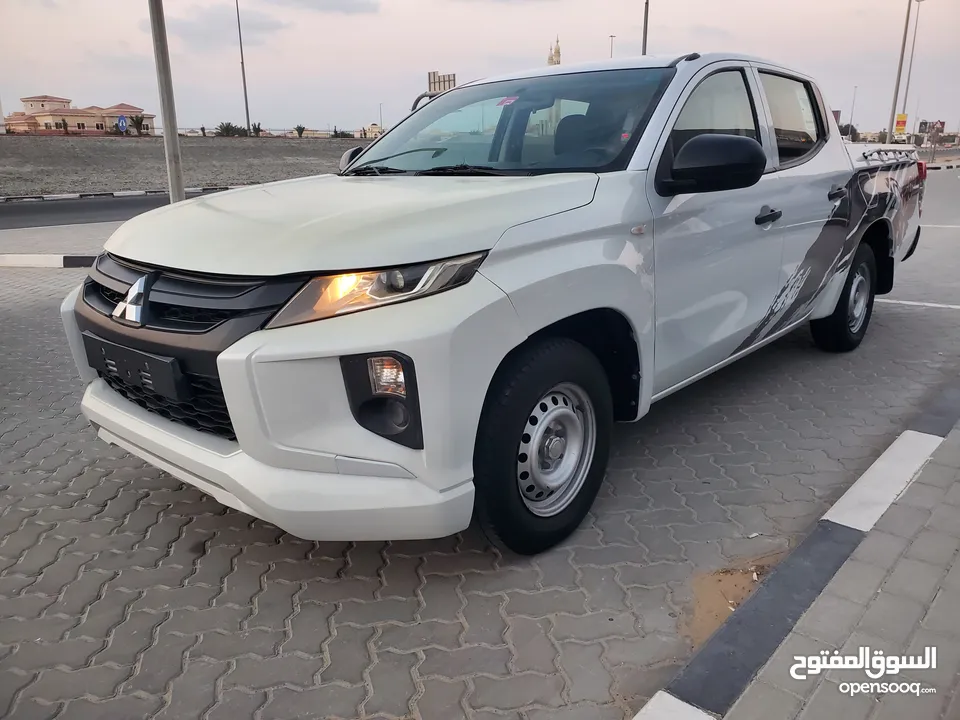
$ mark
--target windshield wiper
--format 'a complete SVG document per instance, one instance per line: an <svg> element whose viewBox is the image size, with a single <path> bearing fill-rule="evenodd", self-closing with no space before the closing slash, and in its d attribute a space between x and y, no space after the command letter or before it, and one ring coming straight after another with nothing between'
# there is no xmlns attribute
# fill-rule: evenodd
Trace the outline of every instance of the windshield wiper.
<svg viewBox="0 0 960 720"><path fill-rule="evenodd" d="M480 166L464 164L455 165L440 166L419 171L414 174L419 175L437 175L494 176L521 175L528 175L532 173L526 171L502 170L489 166Z"/></svg>
<svg viewBox="0 0 960 720"><path fill-rule="evenodd" d="M387 166L379 165L366 165L345 173L347 175L375 175L398 174L407 174L409 171Z"/></svg>
<svg viewBox="0 0 960 720"><path fill-rule="evenodd" d="M388 160L410 154L425 152L434 152L432 157L436 158L444 152L446 152L447 148L437 147L422 147L420 148L415 148L378 158L361 164L353 168L349 169L342 174L346 175L357 174L360 170Z"/></svg>

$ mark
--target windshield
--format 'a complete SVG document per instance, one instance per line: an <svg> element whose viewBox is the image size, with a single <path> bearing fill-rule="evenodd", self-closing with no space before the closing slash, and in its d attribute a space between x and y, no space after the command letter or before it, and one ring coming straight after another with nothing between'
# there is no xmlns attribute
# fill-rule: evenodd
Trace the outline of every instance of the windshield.
<svg viewBox="0 0 960 720"><path fill-rule="evenodd" d="M599 172L623 169L674 71L670 68L645 68L552 75L467 86L447 92L421 107L361 154L345 173L385 174L401 172L500 174L531 174L566 171Z"/></svg>

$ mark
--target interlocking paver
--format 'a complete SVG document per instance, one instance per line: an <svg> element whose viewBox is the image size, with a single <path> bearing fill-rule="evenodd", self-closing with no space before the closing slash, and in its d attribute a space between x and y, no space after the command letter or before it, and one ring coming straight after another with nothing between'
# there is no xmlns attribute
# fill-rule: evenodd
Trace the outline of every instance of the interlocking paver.
<svg viewBox="0 0 960 720"><path fill-rule="evenodd" d="M813 350L804 330L655 406L641 424L618 426L608 475L591 515L565 544L535 558L504 557L492 551L475 528L449 539L389 543L307 543L217 504L212 499L100 441L78 413L79 388L59 323L58 303L82 272L5 270L0 285L0 402L7 414L0 429L0 608L0 673L18 658L33 672L123 666L120 695L99 704L71 698L60 715L71 719L101 710L100 718L197 716L208 708L208 720L244 720L259 710L263 718L318 717L317 708L346 719L386 712L432 720L438 708L459 707L453 717L490 718L628 718L673 675L692 650L679 635L679 613L689 608L691 575L788 547L893 439L921 402L952 374L960 348L950 316L880 305L861 352L830 357ZM914 538L904 556L927 563L946 554L950 545L928 528ZM948 491L956 471L930 463L921 480ZM32 702L25 692L15 718L55 708ZM903 347L924 350L904 362ZM16 609L40 616L14 621ZM936 520L944 527L953 516L942 510ZM291 685L266 686L283 675Z"/></svg>

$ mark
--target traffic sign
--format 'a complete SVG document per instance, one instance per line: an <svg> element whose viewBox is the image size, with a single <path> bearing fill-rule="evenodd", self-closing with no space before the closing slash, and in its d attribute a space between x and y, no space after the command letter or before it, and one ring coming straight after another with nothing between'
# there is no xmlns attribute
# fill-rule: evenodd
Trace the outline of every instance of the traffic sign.
<svg viewBox="0 0 960 720"><path fill-rule="evenodd" d="M128 127L127 118L123 115L119 115L117 122L117 127L121 133L125 133Z"/></svg>

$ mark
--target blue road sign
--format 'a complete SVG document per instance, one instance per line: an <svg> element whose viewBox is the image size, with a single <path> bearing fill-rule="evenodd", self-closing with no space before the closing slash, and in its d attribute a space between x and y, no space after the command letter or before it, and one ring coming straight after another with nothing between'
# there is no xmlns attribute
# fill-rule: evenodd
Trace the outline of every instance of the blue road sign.
<svg viewBox="0 0 960 720"><path fill-rule="evenodd" d="M127 129L127 119L124 115L118 116L117 126L121 133L125 133Z"/></svg>

